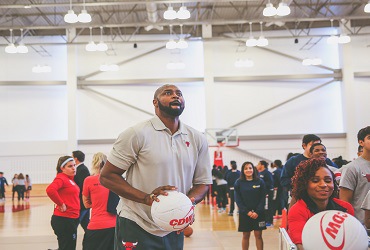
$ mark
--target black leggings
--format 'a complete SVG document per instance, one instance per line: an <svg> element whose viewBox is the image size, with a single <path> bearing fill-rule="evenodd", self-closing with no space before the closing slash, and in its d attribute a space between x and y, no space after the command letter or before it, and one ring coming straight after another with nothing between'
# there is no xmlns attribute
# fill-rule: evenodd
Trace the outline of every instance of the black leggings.
<svg viewBox="0 0 370 250"><path fill-rule="evenodd" d="M77 234L78 218L74 219L70 218L57 216L53 215L51 219L51 225L53 229L55 234L57 237L59 250L76 250Z"/></svg>

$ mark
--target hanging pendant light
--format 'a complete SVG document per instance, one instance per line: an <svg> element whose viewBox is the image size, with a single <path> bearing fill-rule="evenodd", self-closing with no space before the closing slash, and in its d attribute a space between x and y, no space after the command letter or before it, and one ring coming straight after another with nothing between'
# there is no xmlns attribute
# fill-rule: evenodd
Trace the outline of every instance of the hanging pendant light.
<svg viewBox="0 0 370 250"><path fill-rule="evenodd" d="M8 53L12 54L17 53L17 49L13 42L13 31L14 30L10 29L10 42L5 48L5 52Z"/></svg>
<svg viewBox="0 0 370 250"><path fill-rule="evenodd" d="M172 37L172 25L168 26L170 27L170 38L168 42L166 44L166 49L175 49L177 48L177 44Z"/></svg>
<svg viewBox="0 0 370 250"><path fill-rule="evenodd" d="M83 2L83 9L79 15L78 16L78 21L82 23L90 23L92 20L91 15L88 13L87 12L85 4L85 0Z"/></svg>
<svg viewBox="0 0 370 250"><path fill-rule="evenodd" d="M260 22L260 36L258 40L257 41L257 46L262 47L267 46L269 43L267 39L263 36L263 31L262 22Z"/></svg>
<svg viewBox="0 0 370 250"><path fill-rule="evenodd" d="M97 46L96 45L92 39L92 27L89 27L90 31L90 39L89 43L85 46L85 50L91 52L95 51L97 50Z"/></svg>
<svg viewBox="0 0 370 250"><path fill-rule="evenodd" d="M290 14L291 12L290 8L286 3L282 2L280 2L278 7L277 9L277 13L275 13L279 16L286 16Z"/></svg>
<svg viewBox="0 0 370 250"><path fill-rule="evenodd" d="M180 28L180 38L178 42L177 43L177 48L181 49L185 49L188 48L188 43L184 40L182 36L183 36L183 26L181 23Z"/></svg>
<svg viewBox="0 0 370 250"><path fill-rule="evenodd" d="M370 13L370 1L365 5L364 10L365 13Z"/></svg>
<svg viewBox="0 0 370 250"><path fill-rule="evenodd" d="M174 10L172 6L170 4L168 8L164 13L164 19L169 20L173 20L177 18L177 12L175 11Z"/></svg>
<svg viewBox="0 0 370 250"><path fill-rule="evenodd" d="M189 19L191 16L190 12L191 11L187 10L187 7L183 5L183 7L182 5L177 13L177 18L179 19L186 20L184 19Z"/></svg>
<svg viewBox="0 0 370 250"><path fill-rule="evenodd" d="M250 30L250 35L246 42L246 46L249 47L253 47L257 46L257 40L253 37L252 30L252 22L249 22Z"/></svg>
<svg viewBox="0 0 370 250"><path fill-rule="evenodd" d="M263 16L270 17L275 16L277 13L277 9L273 6L274 5L270 3L270 0L269 0L267 4L266 5L266 6L263 11Z"/></svg>
<svg viewBox="0 0 370 250"><path fill-rule="evenodd" d="M102 51L103 52L108 50L108 46L105 42L104 44L103 37L103 28L101 25L100 30L100 41L97 45L96 47L98 51Z"/></svg>
<svg viewBox="0 0 370 250"><path fill-rule="evenodd" d="M64 17L64 21L67 23L74 23L78 22L78 17L74 12L72 9L72 0L70 0L70 10L68 10L68 12Z"/></svg>
<svg viewBox="0 0 370 250"><path fill-rule="evenodd" d="M24 45L23 40L23 29L19 29L21 30L21 40L19 44L16 48L17 48L17 53L21 53L23 54L28 53L28 47Z"/></svg>

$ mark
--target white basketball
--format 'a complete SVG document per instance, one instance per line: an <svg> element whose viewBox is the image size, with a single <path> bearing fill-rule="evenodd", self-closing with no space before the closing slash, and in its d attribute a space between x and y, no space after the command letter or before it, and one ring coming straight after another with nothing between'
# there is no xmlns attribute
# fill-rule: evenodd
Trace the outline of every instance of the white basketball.
<svg viewBox="0 0 370 250"><path fill-rule="evenodd" d="M353 216L344 212L335 210L328 210L319 213L310 218L305 225L302 234L302 242L304 250L319 250L323 249L346 250L368 250L368 237L364 226Z"/></svg>
<svg viewBox="0 0 370 250"><path fill-rule="evenodd" d="M176 191L168 191L168 196L159 195L158 198L160 201L158 202L154 201L151 208L151 214L154 222L161 228L166 231L177 231L182 229L189 225L193 221L194 213L194 208L190 199L184 194L180 192Z"/></svg>

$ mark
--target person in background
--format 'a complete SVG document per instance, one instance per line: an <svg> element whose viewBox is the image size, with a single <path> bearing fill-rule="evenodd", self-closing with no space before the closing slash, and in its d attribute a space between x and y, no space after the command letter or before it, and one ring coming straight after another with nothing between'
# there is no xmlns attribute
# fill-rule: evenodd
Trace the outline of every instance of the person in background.
<svg viewBox="0 0 370 250"><path fill-rule="evenodd" d="M82 197L83 185L85 178L86 178L91 175L88 169L84 164L85 157L84 153L78 150L77 151L73 151L72 154L74 160L76 164L76 170L77 168L76 174L74 179L75 183L79 186L80 190L80 213L79 222L84 230L85 231L86 231L89 221L90 213L90 209L86 208L85 207L83 203Z"/></svg>
<svg viewBox="0 0 370 250"><path fill-rule="evenodd" d="M136 244L135 250L162 250L183 249L184 237L182 232L169 232L158 227L151 218L150 210L153 202L161 202L157 195L168 195L168 191L178 190L188 196L194 205L202 201L208 190L208 185L212 183L209 152L207 140L203 134L182 122L179 118L185 107L185 100L181 91L177 86L167 84L160 87L155 91L152 103L155 109L155 116L149 120L142 122L131 127L122 132L114 144L107 161L101 172L100 183L121 197L117 210L118 214L115 235L115 249L125 249L121 242ZM121 175L127 171L126 180Z"/></svg>
<svg viewBox="0 0 370 250"><path fill-rule="evenodd" d="M236 181L234 186L235 190L235 200L239 208L239 222L238 231L243 232L242 241L242 249L245 250L249 249L249 242L251 231L254 231L254 235L255 237L257 250L263 250L263 244L262 231L266 229L264 208L265 204L266 190L264 181L258 177L258 172L251 162L244 162L242 166L240 178Z"/></svg>
<svg viewBox="0 0 370 250"><path fill-rule="evenodd" d="M228 192L230 200L230 209L228 214L229 216L233 216L234 211L235 207L235 198L234 185L236 181L236 180L240 178L240 172L237 168L237 166L236 162L232 160L231 162L230 160L231 169L227 174L225 180L226 178L228 188Z"/></svg>
<svg viewBox="0 0 370 250"><path fill-rule="evenodd" d="M19 194L18 193L17 189L18 181L18 174L14 174L14 176L12 180L12 200L14 200L15 193Z"/></svg>
<svg viewBox="0 0 370 250"><path fill-rule="evenodd" d="M272 168L275 169L272 173L274 186L274 189L271 206L272 204L272 214L274 219L280 219L282 215L282 210L285 206L284 197L282 193L283 189L281 185L280 180L282 168L282 164L281 160L275 160L272 164Z"/></svg>
<svg viewBox="0 0 370 250"><path fill-rule="evenodd" d="M302 162L297 166L294 177L292 179L292 195L297 202L289 209L288 216L288 232L290 237L294 244L296 244L299 250L303 250L302 241L302 234L304 226L309 219L317 213L327 210L339 210L353 215L354 213L353 207L347 202L337 199L338 191L338 187L334 180L335 178L334 174L328 167L325 160L322 158L313 158Z"/></svg>
<svg viewBox="0 0 370 250"><path fill-rule="evenodd" d="M94 154L92 161L91 176L87 177L84 182L83 193L83 200L85 208L91 208L91 218L84 236L83 243L83 250L114 250L114 236L116 220L116 214L112 214L107 211L107 207L109 194L109 190L100 184L99 179L101 170L107 160L107 156L99 151L98 153Z"/></svg>
<svg viewBox="0 0 370 250"><path fill-rule="evenodd" d="M264 205L266 205L265 212L266 226L272 226L273 222L272 205L274 186L274 182L272 174L268 169L268 164L265 160L261 160L256 167L258 171L259 178L263 180L265 184L267 193L267 199L268 203Z"/></svg>
<svg viewBox="0 0 370 250"><path fill-rule="evenodd" d="M59 158L56 169L57 171L57 175L51 184L46 188L46 192L49 198L55 203L54 210L51 220L51 225L55 235L57 236L59 250L76 250L77 234L77 229L79 222L80 205L79 194L80 191L78 185L73 181L76 173L76 168L74 160L71 156L63 156Z"/></svg>
<svg viewBox="0 0 370 250"><path fill-rule="evenodd" d="M3 172L0 172L0 198L1 200L5 200L5 183L8 187L9 185L6 179L3 175Z"/></svg>
<svg viewBox="0 0 370 250"><path fill-rule="evenodd" d="M321 138L316 135L312 134L306 134L302 139L302 147L304 151L303 153L292 157L287 161L283 167L281 175L281 185L283 186L284 192L285 192L289 193L291 189L291 179L294 175L295 170L299 163L308 159L311 157L310 150L311 146L316 143L321 143ZM329 165L338 168L338 166L332 162L329 158L326 159L327 165Z"/></svg>
<svg viewBox="0 0 370 250"><path fill-rule="evenodd" d="M346 173L342 173L340 184L340 190L339 195L340 199L351 203L355 210L355 217L364 225L364 218L365 214L361 207L366 195L370 189L370 126L367 127L360 129L357 136L359 144L363 147L363 151L362 155L347 165L348 166L345 172Z"/></svg>
<svg viewBox="0 0 370 250"><path fill-rule="evenodd" d="M316 143L312 145L310 149L311 157L312 158L323 158L325 161L327 158L327 151L325 146L321 143ZM333 172L335 176L335 180L338 185L341 176L341 173L338 168L328 165L328 168Z"/></svg>
<svg viewBox="0 0 370 250"><path fill-rule="evenodd" d="M24 194L26 190L26 181L24 176L21 172L18 176L17 193L18 191L18 201L20 201L20 199L24 200Z"/></svg>
<svg viewBox="0 0 370 250"><path fill-rule="evenodd" d="M27 201L30 197L30 192L32 189L32 183L31 179L27 173L26 176L26 195L25 197Z"/></svg>
<svg viewBox="0 0 370 250"><path fill-rule="evenodd" d="M218 207L218 213L222 213L226 211L226 206L228 202L227 195L227 182L224 178L222 171L218 170L214 171L213 172L216 182L217 186L217 192L216 199Z"/></svg>

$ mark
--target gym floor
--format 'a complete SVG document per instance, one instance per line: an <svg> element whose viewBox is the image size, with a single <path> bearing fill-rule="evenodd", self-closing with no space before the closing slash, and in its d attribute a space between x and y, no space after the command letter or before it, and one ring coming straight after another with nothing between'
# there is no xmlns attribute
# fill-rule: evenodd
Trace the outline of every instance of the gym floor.
<svg viewBox="0 0 370 250"><path fill-rule="evenodd" d="M45 186L41 186L32 191L30 201L13 201L8 191L5 203L0 203L0 249L15 250L28 250L30 249L37 250L58 249L57 241L50 224L50 220L53 210L53 204L42 190L45 190ZM232 250L241 249L241 243L242 233L237 232L237 227L238 215L230 216L226 213L218 213L216 208L211 204L204 202L196 206L196 222L192 225L194 232L189 238L185 238L185 245L184 249L211 250ZM271 250L279 249L279 232L278 228L280 220L274 221L274 227L269 228L263 232L264 245L264 249ZM82 250L83 229L79 226L77 249ZM252 233L250 241L250 250L255 249L254 237Z"/></svg>

